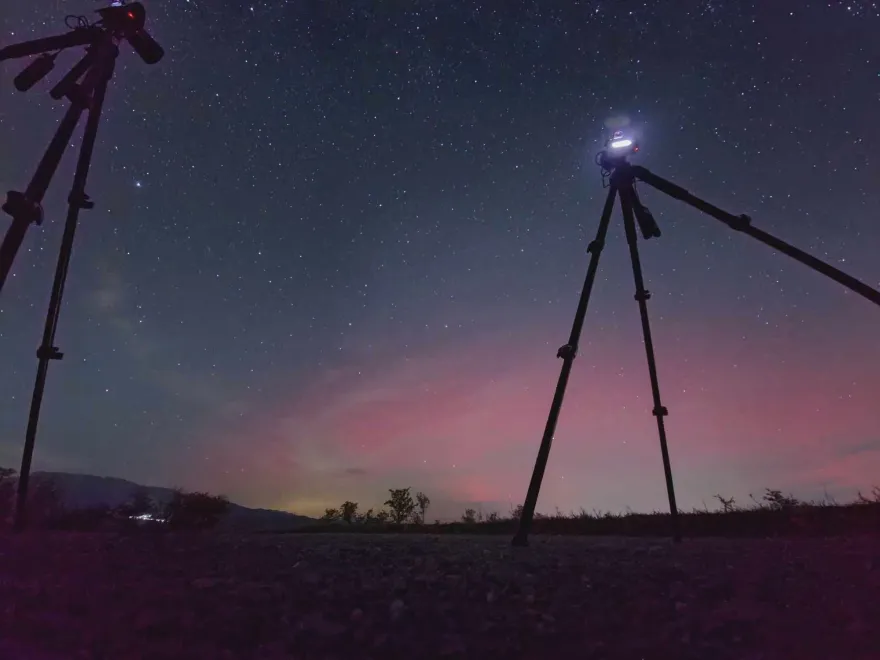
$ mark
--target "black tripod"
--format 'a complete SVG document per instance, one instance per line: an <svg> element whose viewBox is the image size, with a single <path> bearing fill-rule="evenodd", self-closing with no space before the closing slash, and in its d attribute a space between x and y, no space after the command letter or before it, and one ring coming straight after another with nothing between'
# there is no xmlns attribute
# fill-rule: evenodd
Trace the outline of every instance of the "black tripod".
<svg viewBox="0 0 880 660"><path fill-rule="evenodd" d="M27 494L36 433L49 362L62 359L63 355L54 344L60 308L80 210L93 208L85 189L107 86L113 75L120 41L126 38L146 63L156 63L163 55L162 49L143 29L145 14L142 4L116 5L100 10L102 22L91 26L82 24L68 34L21 43L0 49L0 60L44 53L16 77L15 86L20 91L28 90L52 69L57 53L47 53L85 44L88 52L49 93L56 99L68 98L70 105L25 192L10 191L1 209L13 218L0 249L0 290L4 283L30 223L41 224L43 215L41 203L83 112L88 114L68 202L68 210L41 344L37 352L39 363L32 397L17 489L14 529L23 530L27 523Z"/></svg>
<svg viewBox="0 0 880 660"><path fill-rule="evenodd" d="M675 542L682 540L664 423L668 410L661 404L654 352L646 303L651 294L645 289L637 245L636 221L645 239L660 237L660 230L648 209L641 204L634 185L639 180L674 198L681 200L699 210L789 256L845 286L880 306L880 293L849 275L771 235L751 226L751 219L745 215L735 216L690 194L687 190L652 173L643 167L629 164L625 155L615 155L607 150L600 153L597 160L605 175L610 175L610 185L596 237L587 249L591 257L568 343L560 348L557 354L563 363L517 530L512 542L516 546L526 546L559 414L576 353L601 253L604 247L615 198L619 196L632 265L636 291L635 296L639 307L653 398L653 413L657 421L671 520L672 536ZM628 141L620 143L628 147L632 144ZM633 153L639 149L633 145Z"/></svg>

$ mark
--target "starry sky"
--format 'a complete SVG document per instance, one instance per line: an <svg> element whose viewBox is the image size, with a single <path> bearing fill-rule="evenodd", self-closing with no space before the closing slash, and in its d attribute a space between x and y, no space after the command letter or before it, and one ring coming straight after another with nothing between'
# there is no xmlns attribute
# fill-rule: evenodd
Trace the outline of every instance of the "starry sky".
<svg viewBox="0 0 880 660"><path fill-rule="evenodd" d="M880 288L880 67L876 47L880 4L866 0L776 2L697 0L666 2L599 1L329 0L156 0L147 2L148 29L167 51L162 62L148 67L125 45L108 93L88 190L97 207L82 214L56 342L66 359L51 364L34 468L112 475L143 483L223 492L239 503L315 514L346 499L379 506L392 486L424 490L434 502L429 518L455 517L467 506L504 512L523 500L561 364L554 354L567 340L605 193L594 156L613 127L627 127L643 145L635 161L873 285ZM659 221L664 236L640 243L679 506L713 506L716 492L744 503L770 486L802 496L847 499L880 483L880 309L829 279L643 185L640 196ZM665 510L667 501L632 274L618 210L610 231L537 509ZM74 160L73 144L44 202L46 222L30 230L0 299L0 464L17 468ZM0 62L0 190L23 190L66 107L47 92L80 56L68 51L45 82L23 95L11 86L24 60ZM36 0L3 8L0 44L63 33L65 14L88 15L103 5L79 0Z"/></svg>

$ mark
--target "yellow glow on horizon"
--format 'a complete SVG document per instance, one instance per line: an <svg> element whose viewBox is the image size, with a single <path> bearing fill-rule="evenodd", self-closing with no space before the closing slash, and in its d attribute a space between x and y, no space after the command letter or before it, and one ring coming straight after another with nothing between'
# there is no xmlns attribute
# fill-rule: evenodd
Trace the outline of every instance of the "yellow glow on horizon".
<svg viewBox="0 0 880 660"><path fill-rule="evenodd" d="M322 516L327 508L331 508L338 507L338 502L323 498L296 497L279 504L278 509L292 513L312 517L318 517Z"/></svg>

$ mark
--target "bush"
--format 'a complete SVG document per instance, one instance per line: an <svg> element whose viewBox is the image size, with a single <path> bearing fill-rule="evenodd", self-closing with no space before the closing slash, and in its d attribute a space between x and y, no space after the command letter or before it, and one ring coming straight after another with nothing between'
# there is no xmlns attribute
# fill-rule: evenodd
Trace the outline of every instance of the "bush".
<svg viewBox="0 0 880 660"><path fill-rule="evenodd" d="M229 511L231 505L225 496L217 496L202 492L185 492L180 489L176 489L164 510L164 520L172 530L202 530L214 528Z"/></svg>

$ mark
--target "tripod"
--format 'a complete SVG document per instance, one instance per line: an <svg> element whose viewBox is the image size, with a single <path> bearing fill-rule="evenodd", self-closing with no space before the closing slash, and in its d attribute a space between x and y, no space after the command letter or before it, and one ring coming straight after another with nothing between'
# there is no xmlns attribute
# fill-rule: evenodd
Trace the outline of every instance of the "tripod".
<svg viewBox="0 0 880 660"><path fill-rule="evenodd" d="M653 398L652 414L656 417L669 506L672 539L680 543L681 533L664 422L669 411L661 403L654 351L646 302L651 294L645 289L637 244L636 222L646 240L662 235L650 211L640 203L634 184L639 180L676 199L680 200L726 224L732 229L746 234L827 276L880 306L880 292L826 263L751 225L751 219L745 215L735 216L693 195L683 188L652 173L644 167L629 164L625 155L612 155L607 150L600 153L597 160L605 175L610 175L610 184L596 237L587 249L591 257L568 343L558 350L557 357L564 359L517 530L512 542L516 546L526 546L555 430L578 345L601 253L604 247L615 199L619 196L636 289L635 298L638 302ZM628 140L620 143L626 147L631 144Z"/></svg>
<svg viewBox="0 0 880 660"><path fill-rule="evenodd" d="M49 93L55 99L67 98L71 103L24 193L10 190L1 209L12 217L12 223L0 247L0 290L4 283L29 225L43 223L42 201L83 112L88 112L81 146L68 199L68 210L41 344L37 351L38 368L31 402L17 490L14 526L19 531L27 526L27 497L32 459L43 394L50 361L62 359L63 355L54 344L63 293L80 211L95 206L85 191L99 123L109 81L113 75L119 51L118 42L126 38L147 63L153 63L162 58L163 50L143 29L145 14L142 5L116 5L100 10L103 19L100 24L79 27L69 34L26 42L0 49L0 60L44 53L14 79L18 91L27 91L53 68L56 55L47 52L87 44L87 53Z"/></svg>

